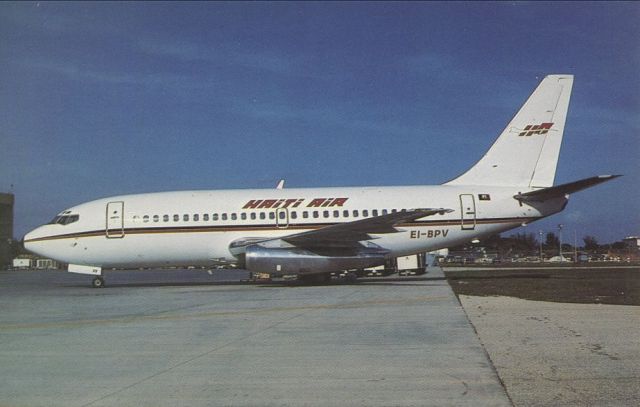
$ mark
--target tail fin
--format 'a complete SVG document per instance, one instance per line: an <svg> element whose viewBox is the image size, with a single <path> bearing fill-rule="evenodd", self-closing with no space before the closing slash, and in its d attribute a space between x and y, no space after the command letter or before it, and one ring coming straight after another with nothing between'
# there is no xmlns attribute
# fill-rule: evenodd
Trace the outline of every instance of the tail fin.
<svg viewBox="0 0 640 407"><path fill-rule="evenodd" d="M573 75L550 75L545 77L484 156L464 174L445 184L450 185L483 185L535 187L548 187L553 185L573 81Z"/></svg>

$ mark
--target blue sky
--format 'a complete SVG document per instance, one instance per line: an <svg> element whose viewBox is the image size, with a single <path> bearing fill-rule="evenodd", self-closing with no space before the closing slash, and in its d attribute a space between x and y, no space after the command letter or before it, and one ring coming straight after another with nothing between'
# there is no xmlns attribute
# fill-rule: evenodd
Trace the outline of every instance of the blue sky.
<svg viewBox="0 0 640 407"><path fill-rule="evenodd" d="M273 187L279 178L286 178L288 187L438 184L455 177L480 158L545 73L573 73L576 77L556 182L567 182L598 174L626 174L623 178L575 195L564 213L517 231L553 231L560 222L571 236L595 235L603 243L640 233L640 3L504 3L381 3L265 3L186 3L23 2L0 4L0 190L16 193L15 233L18 237L64 208L100 197L129 193L174 190Z"/></svg>

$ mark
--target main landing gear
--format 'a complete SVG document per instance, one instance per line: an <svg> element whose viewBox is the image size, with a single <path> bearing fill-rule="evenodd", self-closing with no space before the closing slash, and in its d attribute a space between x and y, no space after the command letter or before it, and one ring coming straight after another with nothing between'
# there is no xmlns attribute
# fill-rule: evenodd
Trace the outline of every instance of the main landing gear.
<svg viewBox="0 0 640 407"><path fill-rule="evenodd" d="M322 273L320 274L314 274L306 275L304 274L298 275L298 281L303 284L310 285L322 285L329 284L331 280L331 273Z"/></svg>
<svg viewBox="0 0 640 407"><path fill-rule="evenodd" d="M98 276L99 277L95 277L92 281L92 286L95 288L103 288L105 283L104 279L103 278Z"/></svg>

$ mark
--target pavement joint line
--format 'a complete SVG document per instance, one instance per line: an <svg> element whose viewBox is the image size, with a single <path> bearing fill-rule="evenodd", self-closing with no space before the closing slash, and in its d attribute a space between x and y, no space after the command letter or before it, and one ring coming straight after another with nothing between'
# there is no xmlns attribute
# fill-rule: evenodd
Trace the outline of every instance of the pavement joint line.
<svg viewBox="0 0 640 407"><path fill-rule="evenodd" d="M216 311L195 313L190 315L166 315L167 311L163 311L164 315L154 315L128 316L100 319L35 323L23 324L6 324L0 325L0 332L7 331L25 329L40 329L64 327L77 327L112 323L130 323L148 320L177 320L227 316L265 314L281 312L344 308L349 309L378 305L406 305L417 304L425 302L441 300L449 298L448 296L419 296L421 297L381 300L374 300L329 304L295 306L287 307L255 308L238 311ZM340 299L348 297L352 293Z"/></svg>
<svg viewBox="0 0 640 407"><path fill-rule="evenodd" d="M201 358L207 356L227 347L227 346L234 345L245 340L256 336L277 326L291 321L314 310L323 309L321 308L304 307L300 313L280 321L275 322L267 326L252 333L245 335L238 339L231 340L221 345L176 364L121 388L83 405L82 407L86 407L128 390L138 385L148 381ZM358 292L358 289L338 298L342 300Z"/></svg>
<svg viewBox="0 0 640 407"><path fill-rule="evenodd" d="M459 297L456 294L455 296L466 318L469 325L472 329L481 347L483 352L489 363L494 374L501 386L511 406L516 406L511 396L508 391L505 383L503 379L500 375L497 369L491 356L487 350L485 345L480 336L476 327L473 323Z"/></svg>

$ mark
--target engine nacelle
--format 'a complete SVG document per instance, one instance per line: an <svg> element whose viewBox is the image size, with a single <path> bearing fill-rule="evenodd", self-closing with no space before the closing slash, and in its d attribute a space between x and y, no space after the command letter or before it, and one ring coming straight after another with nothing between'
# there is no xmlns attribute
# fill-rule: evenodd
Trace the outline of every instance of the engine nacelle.
<svg viewBox="0 0 640 407"><path fill-rule="evenodd" d="M357 255L341 256L322 256L303 249L295 248L267 248L257 245L246 246L245 255L245 268L252 272L259 272L279 275L290 274L308 274L332 272L345 270L365 268L383 264L385 260L385 251L379 250L365 250Z"/></svg>

